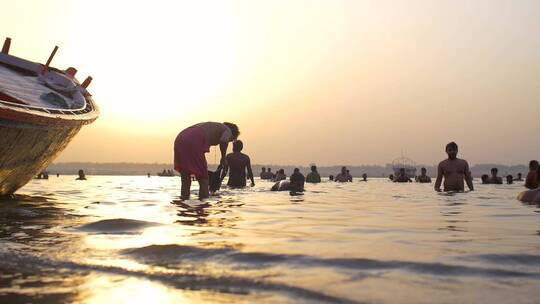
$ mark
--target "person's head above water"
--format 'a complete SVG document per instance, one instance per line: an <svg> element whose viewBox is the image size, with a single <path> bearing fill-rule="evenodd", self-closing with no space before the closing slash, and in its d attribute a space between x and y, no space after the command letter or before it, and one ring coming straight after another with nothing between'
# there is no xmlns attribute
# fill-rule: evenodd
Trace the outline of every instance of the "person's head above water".
<svg viewBox="0 0 540 304"><path fill-rule="evenodd" d="M485 183L489 177L487 174L483 174L481 177L482 182Z"/></svg>
<svg viewBox="0 0 540 304"><path fill-rule="evenodd" d="M294 168L294 173L299 173L299 168Z"/></svg>
<svg viewBox="0 0 540 304"><path fill-rule="evenodd" d="M539 162L536 160L531 160L529 163L529 168L532 172L532 170L536 170L539 166Z"/></svg>
<svg viewBox="0 0 540 304"><path fill-rule="evenodd" d="M522 173L518 173L517 175L518 179L521 179L522 177Z"/></svg>
<svg viewBox="0 0 540 304"><path fill-rule="evenodd" d="M271 168L269 168L268 167L267 172L271 172Z"/></svg>
<svg viewBox="0 0 540 304"><path fill-rule="evenodd" d="M492 176L497 176L498 170L497 168L492 168L491 171Z"/></svg>
<svg viewBox="0 0 540 304"><path fill-rule="evenodd" d="M261 169L262 172L265 172L266 170L265 166L264 168L263 166Z"/></svg>
<svg viewBox="0 0 540 304"><path fill-rule="evenodd" d="M448 154L449 159L455 159L457 156L458 150L458 146L455 142L451 142L447 144L445 149L447 154Z"/></svg>
<svg viewBox="0 0 540 304"><path fill-rule="evenodd" d="M317 167L314 165L311 166L311 171L313 172L317 172Z"/></svg>
<svg viewBox="0 0 540 304"><path fill-rule="evenodd" d="M422 175L426 175L427 170L425 169L427 168L422 167L421 169L421 173Z"/></svg>
<svg viewBox="0 0 540 304"><path fill-rule="evenodd" d="M506 178L508 184L512 183L513 181L513 176L511 175L507 175Z"/></svg>
<svg viewBox="0 0 540 304"><path fill-rule="evenodd" d="M240 132L238 126L235 124L227 122L222 123L227 126L230 130L232 134L232 139L235 140L237 139L240 134Z"/></svg>
<svg viewBox="0 0 540 304"><path fill-rule="evenodd" d="M344 165L341 169L341 173L345 174L347 171L347 169Z"/></svg>
<svg viewBox="0 0 540 304"><path fill-rule="evenodd" d="M243 147L243 142L241 140L237 140L233 142L233 152L238 152L242 151Z"/></svg>

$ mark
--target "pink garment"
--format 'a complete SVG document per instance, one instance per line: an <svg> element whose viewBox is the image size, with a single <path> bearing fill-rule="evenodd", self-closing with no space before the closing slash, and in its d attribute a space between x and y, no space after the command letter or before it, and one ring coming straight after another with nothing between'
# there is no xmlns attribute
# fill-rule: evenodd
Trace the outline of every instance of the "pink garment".
<svg viewBox="0 0 540 304"><path fill-rule="evenodd" d="M195 175L198 178L208 178L208 169L206 159L204 154L209 151L209 145L207 141L205 132L202 128L196 127L189 127L178 134L174 144L174 166L175 170L181 173L186 173Z"/></svg>

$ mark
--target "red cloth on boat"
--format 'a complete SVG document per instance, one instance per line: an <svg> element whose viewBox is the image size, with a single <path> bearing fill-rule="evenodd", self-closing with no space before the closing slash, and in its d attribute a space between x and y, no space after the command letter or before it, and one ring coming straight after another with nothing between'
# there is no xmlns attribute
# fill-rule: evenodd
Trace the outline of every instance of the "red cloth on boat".
<svg viewBox="0 0 540 304"><path fill-rule="evenodd" d="M208 178L208 169L206 159L204 154L209 151L209 145L207 140L205 131L201 128L197 127L191 127L180 132L176 138L174 145L174 166L175 170L181 173L186 173L195 175L198 178Z"/></svg>

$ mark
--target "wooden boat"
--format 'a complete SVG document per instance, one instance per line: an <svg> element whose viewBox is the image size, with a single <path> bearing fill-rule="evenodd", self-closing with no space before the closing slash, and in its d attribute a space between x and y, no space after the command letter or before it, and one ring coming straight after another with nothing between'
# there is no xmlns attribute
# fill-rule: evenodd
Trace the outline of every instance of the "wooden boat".
<svg viewBox="0 0 540 304"><path fill-rule="evenodd" d="M35 175L44 170L67 145L83 126L92 122L98 117L99 111L90 94L86 89L93 78L89 77L81 84L75 79L76 69L72 68L62 71L49 66L58 48L54 49L45 65L9 55L11 39L7 38L4 43L0 56L0 196L11 194L31 180Z"/></svg>

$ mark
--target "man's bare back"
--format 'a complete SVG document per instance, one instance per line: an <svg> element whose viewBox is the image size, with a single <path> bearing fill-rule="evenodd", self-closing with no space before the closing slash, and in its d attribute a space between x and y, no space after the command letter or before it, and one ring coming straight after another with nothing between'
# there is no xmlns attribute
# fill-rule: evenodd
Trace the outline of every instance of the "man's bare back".
<svg viewBox="0 0 540 304"><path fill-rule="evenodd" d="M438 172L437 179L435 185L435 190L440 190L440 187L443 176L444 178L444 191L464 191L464 181L466 181L470 189L473 190L472 186L472 182L470 180L470 172L468 162L462 159L457 158L453 159L447 159L439 163L438 168Z"/></svg>
<svg viewBox="0 0 540 304"><path fill-rule="evenodd" d="M199 123L192 127L198 127L202 128L205 132L208 143L211 146L217 145L224 142L229 142L232 137L232 134L228 128L224 124L215 122L205 122Z"/></svg>

